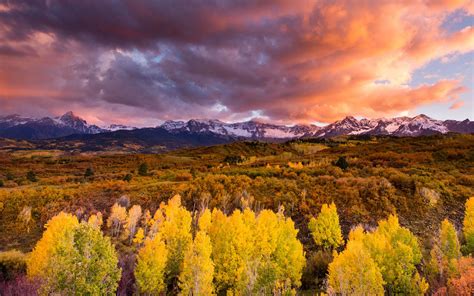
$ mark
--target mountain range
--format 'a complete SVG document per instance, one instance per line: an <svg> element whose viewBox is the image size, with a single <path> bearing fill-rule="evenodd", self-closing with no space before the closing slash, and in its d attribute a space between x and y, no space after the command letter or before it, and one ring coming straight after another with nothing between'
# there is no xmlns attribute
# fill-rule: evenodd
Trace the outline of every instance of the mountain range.
<svg viewBox="0 0 474 296"><path fill-rule="evenodd" d="M227 123L217 120L166 121L159 126L147 128L138 128L115 124L105 127L90 124L72 112L68 112L58 117L30 118L18 115L11 115L0 117L0 138L7 138L21 140L29 140L35 142L37 146L44 148L52 148L77 147L79 141L88 150L101 150L105 147L135 147L139 150L154 146L166 150L187 147L220 144L241 140L281 141L302 138L329 138L347 135L365 135L376 136L381 135L402 137L409 136L420 136L438 134L444 134L449 132L464 133L474 133L474 122L467 119L463 121L449 120L442 121L434 119L422 114L414 117L404 117L373 119L357 119L351 116L322 127L314 125L297 125L289 126L266 123L254 120L235 123Z"/></svg>

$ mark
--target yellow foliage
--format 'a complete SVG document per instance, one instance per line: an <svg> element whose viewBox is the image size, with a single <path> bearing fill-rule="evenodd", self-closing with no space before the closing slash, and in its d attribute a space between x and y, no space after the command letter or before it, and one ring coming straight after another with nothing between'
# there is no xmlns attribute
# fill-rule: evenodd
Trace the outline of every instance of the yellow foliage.
<svg viewBox="0 0 474 296"><path fill-rule="evenodd" d="M326 249L332 248L336 248L341 245L342 245L343 241L341 230L339 223L339 217L337 213L337 209L334 203L329 204L331 205L323 204L321 210L321 211L317 218L311 218L308 226L310 230L314 240L317 246L321 246Z"/></svg>
<svg viewBox="0 0 474 296"><path fill-rule="evenodd" d="M122 229L127 221L127 212L126 208L121 206L117 203L116 203L112 206L110 215L107 221L107 227L111 228L112 236L117 237L119 236Z"/></svg>
<svg viewBox="0 0 474 296"><path fill-rule="evenodd" d="M92 226L98 229L100 229L103 223L103 218L101 212L99 212L95 214L90 216L88 220L88 223Z"/></svg>
<svg viewBox="0 0 474 296"><path fill-rule="evenodd" d="M180 281L181 295L190 295L201 296L212 295L214 291L213 284L214 265L211 259L212 247L209 236L203 231L199 231L194 239L193 243L189 245L188 250L186 251L183 263L183 268L179 278Z"/></svg>
<svg viewBox="0 0 474 296"><path fill-rule="evenodd" d="M42 238L40 239L27 260L27 272L29 277L43 276L45 272L53 252L55 248L61 240L64 240L71 236L75 227L79 225L77 218L73 215L61 212L50 220L45 226L46 230L43 234Z"/></svg>
<svg viewBox="0 0 474 296"><path fill-rule="evenodd" d="M168 250L167 273L168 281L172 282L177 279L178 275L180 274L185 252L188 248L192 241L191 227L192 221L191 213L184 208L181 204L181 199L178 194L169 200L167 204L162 203L154 216L156 227L160 235L166 244Z"/></svg>
<svg viewBox="0 0 474 296"><path fill-rule="evenodd" d="M126 226L128 233L130 241L131 242L135 234L136 228L137 225L142 215L142 210L140 206L139 205L135 205L130 208L128 215Z"/></svg>
<svg viewBox="0 0 474 296"><path fill-rule="evenodd" d="M153 239L146 238L143 248L139 250L137 258L137 264L134 272L139 292L143 294L159 295L166 290L165 275L165 271L168 254L168 251L165 244L160 235L156 235Z"/></svg>
<svg viewBox="0 0 474 296"><path fill-rule="evenodd" d="M463 222L463 231L466 242L466 247L468 252L472 254L473 252L474 254L474 196L469 198L466 202L465 209L465 214Z"/></svg>
<svg viewBox="0 0 474 296"><path fill-rule="evenodd" d="M330 295L338 294L345 295L384 295L383 283L384 283L380 269L370 255L360 240L360 229L358 229L358 234L351 236L355 239L349 241L345 250L340 254L335 256L333 262L329 264L329 273L328 277L329 289L328 291Z"/></svg>
<svg viewBox="0 0 474 296"><path fill-rule="evenodd" d="M143 240L144 240L145 236L143 228L139 228L136 233L134 237L133 242L139 245L142 244Z"/></svg>

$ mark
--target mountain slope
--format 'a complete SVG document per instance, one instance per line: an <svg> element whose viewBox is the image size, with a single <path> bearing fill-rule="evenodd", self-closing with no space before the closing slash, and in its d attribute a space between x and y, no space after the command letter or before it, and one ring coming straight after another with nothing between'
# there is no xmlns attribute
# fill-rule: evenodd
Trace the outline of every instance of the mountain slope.
<svg viewBox="0 0 474 296"><path fill-rule="evenodd" d="M320 127L313 125L297 125L289 127L288 126L263 123L253 120L245 122L233 123L227 123L217 120L197 120L193 119L186 122L182 121L167 121L160 126L160 127L172 132L176 132L187 131L195 133L209 132L226 136L235 137L243 137L243 138L259 140L266 139L289 139L301 137L308 134L314 133L320 129Z"/></svg>
<svg viewBox="0 0 474 296"><path fill-rule="evenodd" d="M113 145L121 141L135 142L138 146L149 145L160 145L158 137L162 137L160 141L165 142L164 146L194 145L194 138L199 138L200 142L195 145L201 145L219 143L240 140L283 141L300 138L328 138L346 135L388 135L401 137L408 136L420 136L452 132L463 133L474 133L474 122L467 119L463 121L448 120L444 121L436 120L424 115L420 115L413 117L405 117L373 119L357 119L350 116L323 127L312 125L299 125L289 126L266 123L253 120L244 122L226 123L219 120L200 120L192 119L188 121L166 121L156 129L150 128L140 129L128 126L113 124L105 128L90 124L70 111L61 116L54 118L45 117L40 119L33 119L16 115L0 117L0 137L16 139L36 140L61 138L72 135L88 135L101 134L119 131L121 132L113 135L114 141L110 142L111 135L92 137L101 140L108 141ZM147 134L151 139L142 139L141 134ZM88 139L88 137L75 137L82 140ZM70 138L60 139L63 143ZM133 133L122 133L127 130Z"/></svg>
<svg viewBox="0 0 474 296"><path fill-rule="evenodd" d="M108 131L107 129L101 128L95 125L90 125L83 119L75 115L73 112L69 111L61 116L53 118L48 117L40 118L41 119L23 117L17 114L0 117L0 137L32 140L56 138L67 136L73 134L94 134Z"/></svg>
<svg viewBox="0 0 474 296"><path fill-rule="evenodd" d="M172 133L162 128L141 128L143 129L125 130L121 130L113 132L107 132L95 134L76 134L61 138L56 139L35 141L36 149L55 149L73 151L125 151L156 152L172 150L180 148L192 147L207 146L229 143L236 139L212 133L194 133L187 131L183 131Z"/></svg>

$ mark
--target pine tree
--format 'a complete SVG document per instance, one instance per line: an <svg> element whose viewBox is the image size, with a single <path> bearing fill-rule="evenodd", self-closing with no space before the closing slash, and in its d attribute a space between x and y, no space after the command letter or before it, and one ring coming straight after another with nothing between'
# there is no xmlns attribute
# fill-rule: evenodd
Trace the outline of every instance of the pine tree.
<svg viewBox="0 0 474 296"><path fill-rule="evenodd" d="M94 175L94 170L93 172L92 168L88 167L89 168L86 168L84 175L85 178L90 177Z"/></svg>
<svg viewBox="0 0 474 296"><path fill-rule="evenodd" d="M321 211L317 218L312 218L310 221L308 226L310 230L314 240L317 246L323 247L325 249L332 249L342 245L343 241L341 230L339 222L339 217L337 213L337 209L334 203L331 203L331 205L323 204Z"/></svg>
<svg viewBox="0 0 474 296"><path fill-rule="evenodd" d="M142 163L139 165L138 172L140 176L146 176L148 173L148 165L146 163Z"/></svg>
<svg viewBox="0 0 474 296"><path fill-rule="evenodd" d="M143 248L139 250L137 258L137 264L134 272L139 292L142 294L159 295L166 290L165 274L166 264L167 266L168 251L164 242L159 234L158 234L151 238L146 238Z"/></svg>
<svg viewBox="0 0 474 296"><path fill-rule="evenodd" d="M197 232L196 236L193 243L189 245L188 250L186 251L183 263L183 269L179 278L181 291L181 295L190 295L199 296L212 295L214 290L213 285L214 266L211 259L212 247L209 236L202 230Z"/></svg>

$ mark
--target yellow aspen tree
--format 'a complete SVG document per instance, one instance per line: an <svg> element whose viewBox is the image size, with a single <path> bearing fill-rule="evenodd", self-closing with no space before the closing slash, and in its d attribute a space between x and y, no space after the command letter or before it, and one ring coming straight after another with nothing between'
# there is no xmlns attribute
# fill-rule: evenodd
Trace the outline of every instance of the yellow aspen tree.
<svg viewBox="0 0 474 296"><path fill-rule="evenodd" d="M155 214L158 234L159 233L166 244L168 251L168 257L166 270L167 282L171 285L177 284L178 277L180 273L185 253L192 241L191 227L192 223L192 218L191 213L184 208L181 204L181 199L178 194L169 200L167 204L162 203Z"/></svg>
<svg viewBox="0 0 474 296"><path fill-rule="evenodd" d="M466 202L465 209L465 214L463 222L463 230L464 236L466 243L466 249L467 253L473 254L474 252L474 196L469 198Z"/></svg>
<svg viewBox="0 0 474 296"><path fill-rule="evenodd" d="M444 219L441 224L438 244L442 254L442 264L444 268L447 272L449 278L457 274L457 270L458 260L461 256L460 248L460 244L458 239L456 230L453 224L446 219Z"/></svg>
<svg viewBox="0 0 474 296"><path fill-rule="evenodd" d="M343 244L343 239L339 222L339 217L337 213L336 204L332 203L328 206L327 204L323 204L320 214L315 218L311 218L308 226L311 232L313 238L316 245L324 248L325 249L333 249L338 247Z"/></svg>
<svg viewBox="0 0 474 296"><path fill-rule="evenodd" d="M297 237L298 231L295 227L294 223L291 218L286 218L283 214L283 210L280 210L277 215L278 223L277 247L272 255L272 257L276 264L277 268L277 284L274 288L279 288L283 292L287 292L291 289L293 291L301 285L301 279L306 262L305 255L302 244Z"/></svg>
<svg viewBox="0 0 474 296"><path fill-rule="evenodd" d="M365 236L362 229L358 227L351 236L344 251L339 254L336 253L333 262L329 263L328 284L329 284L328 293L331 295L384 295L384 290L383 285L384 283L380 269L364 245L362 241Z"/></svg>
<svg viewBox="0 0 474 296"><path fill-rule="evenodd" d="M137 225L142 215L142 210L140 206L139 205L135 205L130 208L128 215L127 222L126 226L129 237L129 243L131 243L135 235Z"/></svg>
<svg viewBox="0 0 474 296"><path fill-rule="evenodd" d="M127 212L126 208L121 206L117 203L116 203L112 206L110 215L107 221L107 225L111 230L111 235L114 237L118 237L127 221Z"/></svg>
<svg viewBox="0 0 474 296"><path fill-rule="evenodd" d="M385 284L385 289L390 293L400 294L423 295L429 287L424 279L416 281L417 274L416 265L421 264L422 255L417 238L407 228L400 226L398 217L394 215L390 215L387 219L379 221L377 229L372 233L367 234L364 243L372 257L380 268ZM420 284L414 287L413 284Z"/></svg>
<svg viewBox="0 0 474 296"><path fill-rule="evenodd" d="M159 234L158 234L151 238L146 238L144 245L139 251L137 257L137 264L134 272L139 294L158 295L166 291L165 273L168 255L168 251L165 243Z"/></svg>
<svg viewBox="0 0 474 296"><path fill-rule="evenodd" d="M135 236L134 237L133 242L138 245L140 245L142 244L145 237L145 236L143 228L140 227L136 232Z"/></svg>
<svg viewBox="0 0 474 296"><path fill-rule="evenodd" d="M72 235L68 235L65 240L60 240L54 247L54 251L51 256L43 279L40 291L42 295L115 295L121 275L121 271L118 267L118 258L114 247L111 242L109 237L104 237L101 231L88 223L83 222L75 227L72 231Z"/></svg>
<svg viewBox="0 0 474 296"><path fill-rule="evenodd" d="M209 209L205 209L202 213L199 218L198 223L199 230L203 231L207 233L208 233L212 223L212 215Z"/></svg>
<svg viewBox="0 0 474 296"><path fill-rule="evenodd" d="M180 283L179 286L181 290L181 295L187 295L202 296L211 295L214 293L213 282L214 266L211 259L212 247L210 239L208 235L204 231L200 230L197 233L192 244L190 244L187 251L186 251L183 263L183 267L179 279Z"/></svg>
<svg viewBox="0 0 474 296"><path fill-rule="evenodd" d="M153 224L152 219L152 217L150 212L147 208L144 213L142 219L142 223L145 236L146 235L148 234L149 227Z"/></svg>
<svg viewBox="0 0 474 296"><path fill-rule="evenodd" d="M238 210L234 211L232 215L228 217L220 210L214 209L212 212L212 221L208 231L212 244L212 257L215 267L215 285L216 293L220 293L224 292L231 293L242 294L246 287L249 279L248 272L248 264L253 257L256 237L252 226L255 222L255 214L248 209L243 213Z"/></svg>
<svg viewBox="0 0 474 296"><path fill-rule="evenodd" d="M79 225L77 218L73 215L62 212L50 219L45 226L46 229L42 237L38 242L32 252L29 256L27 262L27 273L29 277L44 276L50 260L56 249L55 248L59 243L60 241L70 239L72 235L74 228Z"/></svg>
<svg viewBox="0 0 474 296"><path fill-rule="evenodd" d="M97 213L90 216L88 220L88 223L92 226L98 228L96 229L100 229L103 223L103 219L102 214L101 212L97 212Z"/></svg>

